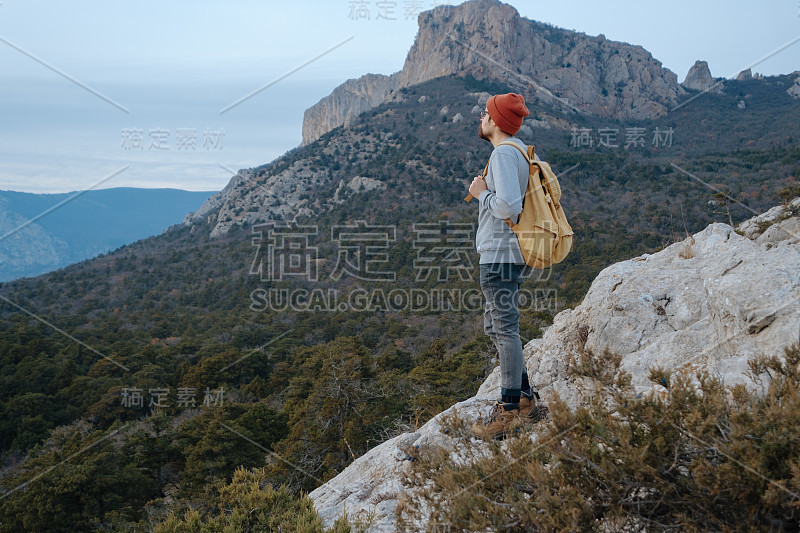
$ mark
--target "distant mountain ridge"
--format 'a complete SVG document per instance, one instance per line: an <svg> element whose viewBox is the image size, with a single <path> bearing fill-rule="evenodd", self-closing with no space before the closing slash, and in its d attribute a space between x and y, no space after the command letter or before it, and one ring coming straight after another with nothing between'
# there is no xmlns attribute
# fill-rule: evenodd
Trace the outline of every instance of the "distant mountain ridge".
<svg viewBox="0 0 800 533"><path fill-rule="evenodd" d="M0 191L0 282L18 278L35 276L101 254L146 237L158 234L170 226L180 222L186 213L197 209L214 192L198 192L170 189L113 188L82 193L40 194L9 191Z"/></svg>

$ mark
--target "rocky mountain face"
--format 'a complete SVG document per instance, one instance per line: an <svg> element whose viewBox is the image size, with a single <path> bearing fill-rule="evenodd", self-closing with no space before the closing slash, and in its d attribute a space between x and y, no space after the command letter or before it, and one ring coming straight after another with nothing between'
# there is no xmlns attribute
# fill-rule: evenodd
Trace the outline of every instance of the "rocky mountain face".
<svg viewBox="0 0 800 533"><path fill-rule="evenodd" d="M650 369L655 366L691 377L705 371L730 386L741 383L757 391L759 386L747 374L749 358L762 354L782 356L784 348L797 341L800 324L797 301L800 296L800 272L796 267L800 254L800 198L788 205L777 207L734 228L719 222L653 255L645 255L612 265L601 272L578 307L560 312L541 338L530 341L524 351L528 372L544 403L551 402L555 394L572 407L586 403L595 390L568 373L570 361L586 350L599 354L607 349L622 355L621 369L628 372L639 394L666 394L666 389L649 379ZM409 453L434 454L444 450L456 461L468 459L460 456L459 442L441 430L443 421L454 413L471 422L499 396L500 382L499 367L495 368L473 398L456 404L415 431L388 440L356 460L338 476L309 494L327 525L346 512L351 517L375 517L370 531L394 531L394 512L405 489L402 481L409 465Z"/></svg>
<svg viewBox="0 0 800 533"><path fill-rule="evenodd" d="M385 101L392 91L398 88L398 73L389 76L377 74L368 74L356 79L349 80L335 89L331 94L318 103L305 111L303 122L303 145L309 144L325 133L341 125L349 126L353 119L362 113L376 107Z"/></svg>
<svg viewBox="0 0 800 533"><path fill-rule="evenodd" d="M364 152L353 156L354 162L367 160L369 154L379 149L396 145L391 133L377 133L373 136L362 136L351 130L345 130L320 149L313 161L309 158L295 158L285 156L275 165L253 169L239 170L224 189L210 198L199 210L186 216L183 223L189 226L201 221L213 224L212 237L224 235L235 225L272 221L291 223L304 216L310 216L326 210L344 201L345 194L374 190L376 186L373 179L362 176L347 176L345 183L339 179L341 172L334 172L327 166L320 163L320 158L327 158L331 161L339 154L354 154L360 150ZM331 194L320 194L329 189Z"/></svg>
<svg viewBox="0 0 800 533"><path fill-rule="evenodd" d="M522 18L513 7L494 0L473 0L457 6L441 6L420 15L418 34L401 71L388 76L370 74L345 83L306 112L303 127L303 143L308 144L335 127L347 123L354 116L383 102L399 89L439 77L472 75L480 79L494 79L510 85L528 98L557 103L565 109L605 117L647 119L664 115L684 92L675 74L665 68L642 47L608 40L602 35L594 37Z"/></svg>
<svg viewBox="0 0 800 533"><path fill-rule="evenodd" d="M226 235L233 227L268 222L293 223L305 218L313 219L358 196L360 192L373 191L367 203L374 206L396 204L405 210L415 205L400 184L423 182L460 193L465 186L463 177L482 170L489 154L486 143L476 137L476 123L492 89L491 82L475 78L443 77L400 89L379 107L352 118L350 125L338 128L309 145L297 148L268 164L238 171L225 188L213 196L197 211L187 216L183 222L188 226L212 225L211 236ZM738 124L730 135L728 124L719 121L702 106L686 106L667 118L653 120L645 144L652 146L652 133L656 128L667 129L667 123L682 133L674 139L689 158L704 152L730 151L747 143L783 142L792 132L800 109L787 94L798 76L791 75L760 80L726 81L723 94L710 93L703 96L731 109ZM517 135L524 142L536 145L538 153L547 159L547 151L577 152L573 143L578 127L594 133L609 125L606 119L562 111L558 102L540 103L535 106L535 117L528 117ZM773 166L759 166L760 180L779 180L792 173L792 169L773 175ZM768 106L758 106L752 111L743 109L745 102L774 102ZM620 129L616 140L620 153L625 147L625 130ZM449 209L458 209L462 196L445 201ZM570 157L557 171L565 170L579 161ZM651 155L658 158L669 155L671 148ZM752 208L766 209L772 201L768 200ZM386 186L377 190L371 180L377 180ZM614 175L621 171L617 164L608 169ZM634 156L640 155L639 150L624 150ZM670 161L660 160L657 164L669 166ZM461 147L456 153L451 152L454 146Z"/></svg>

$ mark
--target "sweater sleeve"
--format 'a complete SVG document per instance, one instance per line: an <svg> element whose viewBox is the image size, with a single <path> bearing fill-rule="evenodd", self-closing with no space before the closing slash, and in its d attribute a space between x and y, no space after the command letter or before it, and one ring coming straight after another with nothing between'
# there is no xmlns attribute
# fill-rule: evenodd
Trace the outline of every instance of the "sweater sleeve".
<svg viewBox="0 0 800 533"><path fill-rule="evenodd" d="M518 163L513 154L498 151L490 160L490 167L496 191L483 191L479 197L480 202L493 216L504 220L508 218L514 219L522 210L522 196L520 192Z"/></svg>

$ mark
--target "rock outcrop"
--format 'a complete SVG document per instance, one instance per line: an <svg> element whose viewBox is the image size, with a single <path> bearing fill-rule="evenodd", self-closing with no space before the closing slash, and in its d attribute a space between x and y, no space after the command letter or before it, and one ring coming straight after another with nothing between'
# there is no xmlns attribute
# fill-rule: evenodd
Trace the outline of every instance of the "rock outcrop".
<svg viewBox="0 0 800 533"><path fill-rule="evenodd" d="M198 221L205 220L212 222L218 218L215 211L224 207L226 203L226 199L230 197L233 192L238 190L252 178L254 174L252 170L246 169L238 171L236 175L232 177L226 186L220 191L212 195L197 211L187 214L184 220L184 225L190 225Z"/></svg>
<svg viewBox="0 0 800 533"><path fill-rule="evenodd" d="M800 210L800 198L796 198L785 206L776 206L763 213L743 222L738 226L737 231L747 238L758 242L766 231L774 226L780 228L785 225L789 225L796 221L798 217L787 217L788 210Z"/></svg>
<svg viewBox="0 0 800 533"><path fill-rule="evenodd" d="M634 387L642 394L659 393L666 390L649 379L650 369L656 365L670 372L692 375L704 370L730 386L741 382L752 389L757 387L746 375L748 359L759 354L782 355L785 347L797 341L800 330L800 271L796 267L800 258L800 219L782 206L740 225L739 233L728 225L715 223L700 232L657 253L617 263L601 271L579 307L559 313L541 339L534 339L525 346L526 364L532 381L546 404L557 394L573 408L587 400L587 390L567 372L571 358L588 349L597 354L607 349L622 355L622 368L631 374ZM309 494L321 516L328 525L345 512L352 517L374 516L370 531L394 531L394 513L404 488L402 481L413 453L428 454L442 448L458 461L459 443L441 430L444 419L455 413L467 420L475 419L499 395L500 377L496 367L474 397L451 407L414 432L402 434L371 450L330 481ZM800 198L791 204L800 209Z"/></svg>
<svg viewBox="0 0 800 533"><path fill-rule="evenodd" d="M342 203L346 201L343 192L348 191L352 193L368 192L378 189L386 189L386 184L376 179L362 176L356 176L345 185L344 180L339 181L339 185L334 193L333 202L338 203Z"/></svg>
<svg viewBox="0 0 800 533"><path fill-rule="evenodd" d="M507 83L530 99L535 97L572 111L578 111L606 117L646 119L664 115L684 92L675 74L665 68L642 47L608 40L602 35L594 37L521 18L513 7L494 0L472 0L457 6L440 6L419 16L419 31L402 70L390 76L379 77L374 75L348 81L310 109L304 118L303 143L307 144L339 125L346 124L349 118L381 103L393 92L442 76L471 74L480 79L494 79Z"/></svg>
<svg viewBox="0 0 800 533"><path fill-rule="evenodd" d="M723 86L722 80L715 80L712 76L707 62L698 60L689 70L682 84L683 87L688 89L702 91L721 93Z"/></svg>
<svg viewBox="0 0 800 533"><path fill-rule="evenodd" d="M188 215L184 220L185 226L200 221L205 221L214 225L210 235L216 237L226 234L233 226L246 223L253 224L271 221L292 222L298 217L313 214L305 198L301 198L309 189L328 182L330 178L329 173L316 171L303 167L302 163L297 162L276 175L260 179L252 169L239 170L224 189L207 200L199 210Z"/></svg>
<svg viewBox="0 0 800 533"><path fill-rule="evenodd" d="M797 77L796 77L792 86L787 89L787 93L794 98L800 98L800 73L798 73Z"/></svg>

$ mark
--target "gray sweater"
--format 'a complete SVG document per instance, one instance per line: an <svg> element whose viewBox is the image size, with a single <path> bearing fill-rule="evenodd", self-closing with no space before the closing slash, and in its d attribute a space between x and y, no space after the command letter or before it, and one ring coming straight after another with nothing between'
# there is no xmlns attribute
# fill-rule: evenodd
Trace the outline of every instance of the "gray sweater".
<svg viewBox="0 0 800 533"><path fill-rule="evenodd" d="M529 165L520 152L513 146L502 145L496 147L491 154L487 175L485 179L488 190L482 191L478 198L479 202L478 229L476 235L476 244L481 264L492 263L512 263L521 264L525 263L515 234L504 221L508 217L515 224L522 209L522 203L529 176ZM526 150L525 144L514 136L505 140L511 141Z"/></svg>

